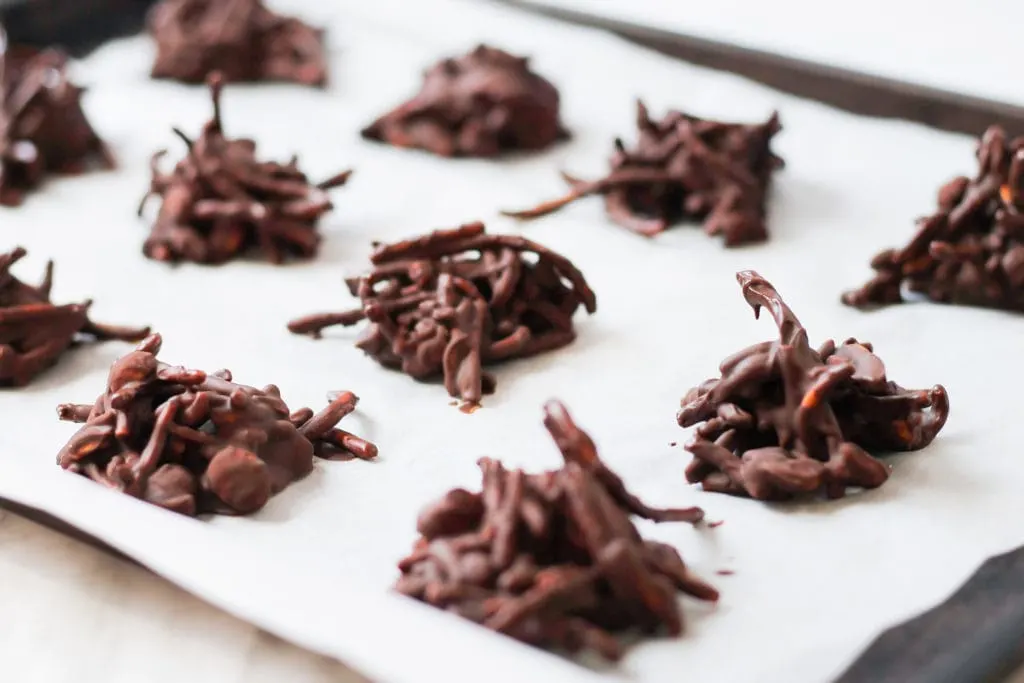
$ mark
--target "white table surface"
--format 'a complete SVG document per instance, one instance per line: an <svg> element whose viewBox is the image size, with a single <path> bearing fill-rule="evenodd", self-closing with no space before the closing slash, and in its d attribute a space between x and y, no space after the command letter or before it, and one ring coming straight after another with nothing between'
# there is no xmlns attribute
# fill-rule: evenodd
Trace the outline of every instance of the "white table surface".
<svg viewBox="0 0 1024 683"><path fill-rule="evenodd" d="M359 683L366 680L338 662L308 652L280 640L205 603L146 570L8 512L0 511L0 603L4 621L0 637L1 680L22 683Z"/></svg>
<svg viewBox="0 0 1024 683"><path fill-rule="evenodd" d="M12 514L0 511L0 599L4 619L0 647L5 679L22 683L174 682L205 683L356 683L365 679L339 663L294 647L210 606L147 571ZM672 3L665 0L544 0L547 4L584 9L812 59L825 60L876 73L1024 104L1024 87L1007 73L1020 60L1009 57L1016 48L1008 33L1021 23L1005 19L1012 3L1000 4L1003 19L994 22L984 5L995 5L995 0L984 0L971 10L942 11L953 3L929 3L930 12L922 18L923 2L870 0L860 3L855 11L808 0L784 0L763 5L737 0L714 3ZM872 50L861 50L863 34L872 32ZM1013 683L1024 683L1023 671L1012 678ZM997 49L981 50L986 43Z"/></svg>

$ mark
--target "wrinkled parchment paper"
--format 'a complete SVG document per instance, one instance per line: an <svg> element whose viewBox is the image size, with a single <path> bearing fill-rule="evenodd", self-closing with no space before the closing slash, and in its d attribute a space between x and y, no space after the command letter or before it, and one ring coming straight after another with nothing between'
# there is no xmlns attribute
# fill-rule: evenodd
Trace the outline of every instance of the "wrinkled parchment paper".
<svg viewBox="0 0 1024 683"><path fill-rule="evenodd" d="M31 254L16 272L32 281L48 257L57 260L55 300L95 299L94 318L112 323L151 324L165 336L164 360L210 370L228 366L242 383L278 383L290 405L322 406L327 390L352 389L363 399L348 427L380 444L380 462L325 462L251 518L195 520L164 512L59 470L53 458L75 426L57 422L53 406L62 401L91 402L101 390L109 363L129 347L115 343L80 348L27 389L0 393L0 495L44 509L97 536L197 595L278 635L339 658L379 681L526 681L821 681L841 670L880 629L944 598L987 556L1024 542L1024 502L1016 384L1024 373L1017 356L1024 334L1019 315L921 304L866 314L839 305L839 291L868 277L867 260L879 248L904 243L944 179L973 168L973 141L900 123L858 119L720 74L676 63L609 38L468 0L293 1L274 4L329 27L334 82L326 93L289 86L230 87L225 96L225 123L231 135L253 135L267 158L299 153L306 171L319 178L351 165L357 171L323 226L327 238L319 260L281 268L259 263L170 267L140 256L147 225L132 214L148 182L147 157L165 145L182 154L171 125L196 133L211 111L206 89L147 80L152 47L141 37L111 44L78 66L78 79L89 86L87 113L121 159L120 170L50 183L21 209L0 212L7 247L22 243ZM486 455L532 469L556 466L560 458L540 423L542 401L561 397L635 493L656 505L703 505L719 528L643 524L643 532L679 547L685 559L722 590L715 609L687 601L685 637L642 642L614 669L586 666L530 648L389 593L395 563L412 544L417 509L452 486L478 486L477 458ZM853 336L874 342L893 379L914 389L945 383L953 402L950 422L930 449L891 458L894 473L884 488L838 501L773 506L701 492L683 482L685 434L674 421L679 396L713 373L723 356L776 334L769 320L755 322L734 281L735 270L754 267L776 284L809 329L812 341ZM364 268L371 240L387 240L480 218L496 230L522 232L574 258L598 294L599 311L579 324L579 342L562 351L497 369L498 391L472 416L451 407L444 390L382 369L351 346L355 330L337 330L318 342L286 333L285 322L301 313L350 307L341 279ZM497 209L523 207L562 191L559 168L590 177L603 172L613 135L632 135L636 96L643 96L656 115L670 105L708 116L757 120L779 107L785 128L776 146L789 165L776 179L768 244L728 251L695 228L678 228L650 241L608 224L597 198L525 227L497 217ZM424 66L483 40L534 57L534 67L560 85L573 141L545 154L499 162L450 161L362 142L359 127L415 89Z"/></svg>

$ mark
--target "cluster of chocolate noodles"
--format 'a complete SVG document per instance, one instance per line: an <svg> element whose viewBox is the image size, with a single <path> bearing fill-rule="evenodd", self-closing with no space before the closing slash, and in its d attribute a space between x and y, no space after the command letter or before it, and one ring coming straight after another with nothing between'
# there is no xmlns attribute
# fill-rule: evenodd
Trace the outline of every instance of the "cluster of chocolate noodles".
<svg viewBox="0 0 1024 683"><path fill-rule="evenodd" d="M48 262L43 280L38 286L30 286L11 274L11 267L26 255L25 249L18 247L10 252L0 255L0 386L24 386L45 369L55 364L60 356L71 346L86 339L137 341L149 334L148 328L124 328L99 324L89 319L88 312L92 302L58 305L49 301L53 275L53 262Z"/></svg>
<svg viewBox="0 0 1024 683"><path fill-rule="evenodd" d="M559 93L552 84L530 70L528 59L511 55L501 50L482 45L462 57L444 60L426 71L422 87L419 93L363 130L363 137L401 147L418 148L441 156L494 157L504 152L541 150L568 136L559 118Z"/></svg>
<svg viewBox="0 0 1024 683"><path fill-rule="evenodd" d="M571 190L566 196L529 210L504 213L515 218L528 219L549 214L583 197L596 194L604 195L607 213L613 221L630 230L646 236L656 235L675 223L687 220L702 220L706 234L723 236L726 247L767 240L766 203L772 173L784 164L770 149L771 138L782 128L775 113L763 124L753 125L712 121L671 110L659 121L651 119L645 106L638 102L637 126L639 135L635 147L628 149L621 139L616 139L609 174L600 180L585 181L566 175Z"/></svg>
<svg viewBox="0 0 1024 683"><path fill-rule="evenodd" d="M92 164L111 169L114 165L113 157L87 120L81 106L82 89L70 82L65 71L68 56L57 50L38 51L30 48L8 49L6 37L0 29L0 154L0 205L13 206L21 204L26 192L40 184L46 173L80 173Z"/></svg>
<svg viewBox="0 0 1024 683"><path fill-rule="evenodd" d="M291 413L274 384L260 389L234 383L228 370L212 373L171 366L156 359L163 340L156 334L145 339L136 350L113 363L105 392L91 405L64 404L57 409L60 419L84 424L57 456L59 465L111 488L187 516L200 513L247 514L261 509L270 497L312 470L314 456L376 458L377 447L335 425L355 409L357 398L350 392L340 392L320 414L306 407Z"/></svg>
<svg viewBox="0 0 1024 683"><path fill-rule="evenodd" d="M158 152L153 158L151 188L139 205L140 216L148 199L155 195L162 199L161 208L143 249L146 256L159 261L192 261L200 263L220 264L256 249L272 263L281 263L289 256L309 258L317 252L320 241L317 224L321 216L334 208L325 191L344 184L352 171L346 171L318 184L312 184L298 167L296 157L286 164L257 161L255 143L248 139L228 139L223 132L220 103L223 79L215 74L209 80L215 115L204 127L198 139L193 140L177 129L173 130L187 145L188 153L168 175L159 170L159 161L166 152Z"/></svg>
<svg viewBox="0 0 1024 683"><path fill-rule="evenodd" d="M440 230L422 237L377 247L370 259L375 268L367 275L346 280L350 292L362 300L362 307L347 312L310 315L290 322L291 332L318 336L324 328L335 325L352 325L364 319L370 324L356 345L384 366L397 368L421 381L441 375L450 395L465 402L468 409L477 406L483 394L493 392L496 380L481 369L483 365L549 351L567 345L575 339L573 315L580 306L593 314L597 300L579 270L566 258L523 237L486 234L483 223L472 223L453 230Z"/></svg>
<svg viewBox="0 0 1024 683"><path fill-rule="evenodd" d="M306 85L322 87L328 82L322 30L310 27L297 19L278 15L266 8L260 0L163 0L151 10L148 22L157 50L151 76L191 83L201 83L214 72L220 72L231 82L262 81L291 81Z"/></svg>
<svg viewBox="0 0 1024 683"><path fill-rule="evenodd" d="M903 302L903 288L938 302L1024 311L1024 136L1008 141L1005 132L997 125L984 132L977 149L979 171L973 179L963 176L954 178L939 190L937 212L921 220L917 233L903 249L887 249L875 256L871 263L876 275L861 288L844 294L841 300L848 305L865 308Z"/></svg>
<svg viewBox="0 0 1024 683"><path fill-rule="evenodd" d="M887 481L888 469L868 452L913 451L928 446L945 424L949 408L946 390L938 385L927 391L907 390L888 380L883 362L874 354L871 345L851 339L838 346L829 339L817 351L810 347L805 329L772 286L756 273L744 270L737 275L745 298L757 314L763 306L771 313L779 329L779 341L758 343L729 357L720 365L721 375L693 389L683 398L678 420L682 427L698 426L694 440L685 447L694 455L686 473L688 481L701 483L704 489L768 500L784 500L800 494L824 493L831 498L842 497L848 487L874 488Z"/></svg>
<svg viewBox="0 0 1024 683"><path fill-rule="evenodd" d="M636 629L649 633L662 629L675 636L682 631L682 616L677 598L677 589L703 600L717 600L717 591L689 572L674 547L642 539L629 517L635 515L658 522L675 521L698 522L704 514L699 508L664 510L649 508L627 491L621 479L601 462L592 439L577 426L560 402L548 403L544 422L566 461L561 469L537 474L505 469L499 461L481 459L482 489L478 494L455 488L421 514L417 527L422 536L411 555L399 563L402 575L395 588L402 593L531 644L568 650L592 650L614 660L622 653L613 633Z"/></svg>

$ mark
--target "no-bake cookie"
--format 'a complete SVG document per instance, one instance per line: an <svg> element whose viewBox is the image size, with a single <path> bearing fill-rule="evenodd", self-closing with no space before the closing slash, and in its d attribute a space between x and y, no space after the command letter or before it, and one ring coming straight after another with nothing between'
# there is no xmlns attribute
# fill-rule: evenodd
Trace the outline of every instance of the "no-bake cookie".
<svg viewBox="0 0 1024 683"><path fill-rule="evenodd" d="M530 69L528 59L512 55L499 49L481 45L464 56L444 60L426 71L420 92L410 100L384 115L363 130L363 137L396 146L421 149L445 157L494 157L505 152L541 150L568 136L559 118L560 97L555 87Z"/></svg>
<svg viewBox="0 0 1024 683"><path fill-rule="evenodd" d="M57 409L60 419L84 424L58 454L58 465L110 488L176 512L192 516L200 513L249 514L261 509L270 497L313 470L313 456L373 459L378 451L374 444L337 427L338 422L355 409L358 398L348 390L329 397L329 405L317 414L307 407L291 412L274 384L259 389L234 382L229 370L211 373L169 365L157 359L163 340L154 334L111 366L106 388L93 404L63 404Z"/></svg>
<svg viewBox="0 0 1024 683"><path fill-rule="evenodd" d="M936 213L920 220L917 233L904 248L883 250L870 263L876 275L859 289L844 293L842 302L861 308L873 308L905 301L904 290L936 302L1024 311L1024 136L1009 140L1001 127L993 126L984 133L977 148L978 172L974 178L959 176L946 183L938 192Z"/></svg>
<svg viewBox="0 0 1024 683"><path fill-rule="evenodd" d="M289 258L310 258L316 254L321 240L317 225L322 216L334 208L326 190L344 185L351 173L346 171L319 183L312 183L299 168L295 156L286 164L257 160L255 142L249 139L228 139L224 132L221 115L222 77L215 75L209 78L215 116L204 127L199 137L194 140L178 129L173 130L187 147L187 155L168 173L161 172L159 164L166 151L157 152L153 158L151 187L139 205L139 216L143 214L147 200L155 196L161 198L161 207L143 248L145 256L159 261L219 264L254 252L276 265Z"/></svg>
<svg viewBox="0 0 1024 683"><path fill-rule="evenodd" d="M130 328L105 325L92 321L88 315L92 302L57 305L50 301L50 292L53 280L53 262L48 262L41 284L34 286L26 284L11 273L11 268L27 254L25 249L18 247L10 252L0 255L0 385L19 386L27 384L38 374L55 363L68 348L81 342L110 340L137 341L149 334L148 328Z"/></svg>
<svg viewBox="0 0 1024 683"><path fill-rule="evenodd" d="M885 366L869 344L851 338L839 345L828 339L816 350L809 345L807 332L770 283L751 270L736 275L747 303L758 313L763 307L769 311L779 330L779 340L755 344L726 358L720 365L720 376L695 387L683 398L677 421L684 427L696 426L694 439L685 447L694 456L685 473L689 482L700 483L705 490L769 500L785 500L795 496L823 493L831 499L844 496L848 487L876 488L888 479L888 468L872 454L917 450L929 445L946 423L950 404L945 389L939 384L928 390L907 390L887 378Z"/></svg>
<svg viewBox="0 0 1024 683"><path fill-rule="evenodd" d="M562 404L553 401L545 407L545 424L566 462L561 469L535 474L504 467L498 460L481 459L482 488L478 493L456 488L421 513L416 527L421 535L411 555L401 561L397 591L533 645L574 651L593 650L610 659L619 659L623 647L613 634L625 631L681 633L683 622L678 590L702 600L717 601L718 592L689 571L673 546L643 539L629 517L634 515L658 522L683 521L694 523L704 517L701 509L652 509L628 492L621 479L599 460L594 442L574 422Z"/></svg>
<svg viewBox="0 0 1024 683"><path fill-rule="evenodd" d="M0 29L0 170L0 204L10 206L21 205L27 192L41 184L46 174L71 174L83 172L91 167L110 169L114 166L113 156L89 123L81 107L82 89L72 83L66 74L67 56L56 49L6 48L6 39Z"/></svg>
<svg viewBox="0 0 1024 683"><path fill-rule="evenodd" d="M327 81L327 67L324 52L324 31L308 25L296 18L279 15L266 8L261 0L163 0L149 11L148 27L156 46L156 56L151 73L153 78L171 79L188 83L202 83L212 74L219 73L232 82L271 81L289 81L312 86L324 86Z"/></svg>
<svg viewBox="0 0 1024 683"><path fill-rule="evenodd" d="M581 307L590 313L596 312L596 297L580 272L568 259L532 241L516 236L487 234L482 223L472 223L453 230L440 230L418 238L378 246L370 259L375 268L367 275L346 280L350 293L363 301L361 307L347 312L310 315L290 322L291 332L319 336L323 329L335 325L350 326L366 319L368 326L356 345L386 367L397 368L415 378L425 380L441 376L450 395L472 407L495 388L495 379L481 368L485 365L546 352L570 344L576 337L572 316Z"/></svg>
<svg viewBox="0 0 1024 683"><path fill-rule="evenodd" d="M771 139L782 127L775 113L763 124L742 124L707 120L677 111L670 111L660 120L652 119L643 103L638 103L636 144L631 149L620 139L615 139L609 174L602 179L587 181L564 174L571 189L564 197L524 211L507 211L506 215L522 219L531 219L549 214L581 198L592 195L603 195L608 216L614 222L643 236L653 236L680 222L700 221L708 235L721 235L729 247L768 239L766 220L768 194L772 174L784 164L771 150Z"/></svg>

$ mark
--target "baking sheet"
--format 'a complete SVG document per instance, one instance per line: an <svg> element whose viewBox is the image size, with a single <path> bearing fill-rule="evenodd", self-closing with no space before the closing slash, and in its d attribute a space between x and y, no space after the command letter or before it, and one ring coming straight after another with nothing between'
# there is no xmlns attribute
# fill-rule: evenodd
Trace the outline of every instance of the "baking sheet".
<svg viewBox="0 0 1024 683"><path fill-rule="evenodd" d="M191 520L121 496L56 468L54 455L75 427L55 420L56 403L93 401L103 385L109 363L129 348L115 343L80 348L29 388L0 394L5 427L0 439L0 495L41 508L93 534L210 602L296 643L339 658L380 681L564 680L820 681L839 672L879 630L947 596L986 556L1024 542L1015 389L1024 330L1017 315L915 304L866 315L838 304L839 292L868 277L867 261L878 248L905 242L942 180L973 168L973 141L907 124L858 119L724 75L679 64L611 38L474 1L440 0L318 3L298 0L273 4L329 26L334 83L326 93L289 86L232 87L224 95L225 124L230 135L254 135L267 158L298 154L314 178L351 166L357 171L322 226L327 238L318 261L279 268L259 263L171 268L140 256L146 226L132 212L148 183L148 155L164 145L181 154L171 126L195 133L211 112L206 90L147 80L151 49L142 37L110 44L78 66L89 115L122 161L119 171L51 182L22 208L0 212L7 240L31 251L16 272L31 282L47 257L56 259L55 301L95 298L94 318L108 323L149 323L165 335L164 360L210 370L227 366L247 384L277 383L290 405L322 406L327 390L351 388L363 398L348 427L380 445L379 462L325 462L251 518ZM389 593L398 560L412 543L418 508L452 486L478 486L477 458L486 454L533 470L557 465L559 458L541 424L541 404L550 397L561 397L633 491L653 505L702 505L718 528L641 524L644 533L679 547L685 560L723 592L717 608L686 600L687 635L643 642L615 669L576 663L528 647ZM692 385L714 374L721 357L775 334L769 320L755 322L732 276L755 267L788 298L816 344L826 337L871 339L895 380L911 388L946 384L953 408L947 427L928 450L890 458L894 474L884 488L840 501L773 505L703 493L683 481L685 433L674 424L679 397ZM575 260L597 292L599 311L579 321L579 342L562 351L497 369L498 391L472 416L451 407L444 390L382 369L351 346L355 331L335 330L320 341L289 335L284 323L302 313L351 307L341 278L364 270L371 240L387 240L480 218L494 230L525 233ZM778 107L785 127L775 146L789 164L776 178L768 244L729 251L694 228L679 228L650 241L609 225L596 198L524 227L497 216L497 209L524 207L561 191L559 168L587 176L603 172L612 136L632 133L636 96L643 96L655 114L673 105L707 116L759 120ZM534 57L534 67L560 85L573 141L545 154L499 162L449 161L362 142L359 127L416 89L422 67L483 40Z"/></svg>

